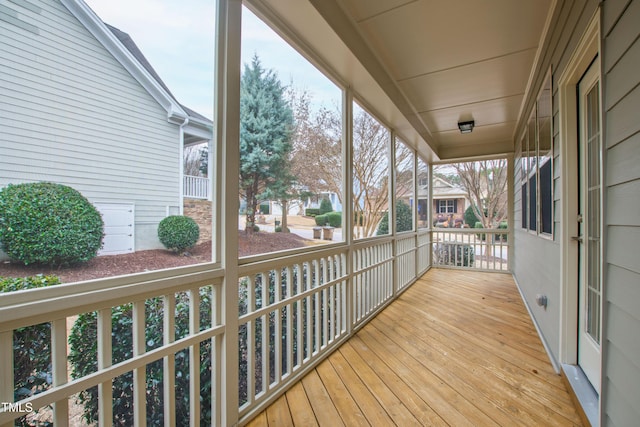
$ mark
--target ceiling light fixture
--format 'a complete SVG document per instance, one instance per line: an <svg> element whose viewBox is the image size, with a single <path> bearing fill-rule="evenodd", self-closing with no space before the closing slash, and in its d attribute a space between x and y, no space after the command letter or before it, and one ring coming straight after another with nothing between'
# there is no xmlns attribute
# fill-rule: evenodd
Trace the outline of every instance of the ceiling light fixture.
<svg viewBox="0 0 640 427"><path fill-rule="evenodd" d="M475 125L475 121L471 120L472 121L458 122L458 127L461 133L464 134L471 133Z"/></svg>

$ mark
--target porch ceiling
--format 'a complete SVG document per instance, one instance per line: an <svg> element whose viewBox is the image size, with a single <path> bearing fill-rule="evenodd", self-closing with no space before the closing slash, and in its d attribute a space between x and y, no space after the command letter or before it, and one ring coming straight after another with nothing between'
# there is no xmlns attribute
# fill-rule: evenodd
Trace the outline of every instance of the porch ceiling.
<svg viewBox="0 0 640 427"><path fill-rule="evenodd" d="M273 0L251 1L251 3L269 4L276 13L314 52L316 63L326 64L368 104L413 144L412 136L417 133L421 152L426 149L434 154L432 160L513 152L514 133L550 11L555 2L551 0L466 0L446 1L424 0L307 0L314 8L291 5L304 2L278 2ZM386 100L368 86L368 81L359 76L353 57L384 93ZM471 134L462 135L457 128L457 122L475 119L475 128ZM399 111L403 118L396 117L390 110ZM310 22L319 18L323 23ZM393 108L384 104L391 101Z"/></svg>

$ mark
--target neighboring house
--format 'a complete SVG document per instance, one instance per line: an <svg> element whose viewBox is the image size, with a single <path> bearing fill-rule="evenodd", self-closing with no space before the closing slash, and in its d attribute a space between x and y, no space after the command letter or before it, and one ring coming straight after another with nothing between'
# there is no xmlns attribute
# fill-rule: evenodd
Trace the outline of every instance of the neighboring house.
<svg viewBox="0 0 640 427"><path fill-rule="evenodd" d="M432 208L432 221L437 224L446 222L450 220L463 220L465 211L470 204L465 190L439 177L434 177L433 180L431 210ZM428 200L429 194L428 183L428 176L418 177L418 209L419 221L425 225L428 220Z"/></svg>
<svg viewBox="0 0 640 427"><path fill-rule="evenodd" d="M212 121L178 103L128 34L106 24L82 1L49 0L40 2L3 2L0 6L0 57L0 187L13 183L48 181L69 185L82 193L104 214L106 236L101 254L115 254L162 247L157 237L157 225L166 215L182 213L183 203L182 153L185 145L210 142L212 135Z"/></svg>
<svg viewBox="0 0 640 427"><path fill-rule="evenodd" d="M433 221L440 222L445 222L450 220L463 219L465 210L470 204L467 196L467 192L462 188L450 183L439 177L434 177L433 182L432 197Z"/></svg>

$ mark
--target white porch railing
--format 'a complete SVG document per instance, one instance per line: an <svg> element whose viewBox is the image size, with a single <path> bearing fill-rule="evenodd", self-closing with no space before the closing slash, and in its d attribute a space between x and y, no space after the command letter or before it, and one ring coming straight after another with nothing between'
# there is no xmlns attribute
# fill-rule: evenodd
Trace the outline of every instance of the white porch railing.
<svg viewBox="0 0 640 427"><path fill-rule="evenodd" d="M432 233L432 267L469 269L487 271L509 271L509 234L507 229L449 229L433 228Z"/></svg>
<svg viewBox="0 0 640 427"><path fill-rule="evenodd" d="M427 269L430 229L415 233L404 233L397 237L382 237L357 242L350 247L338 244L328 248L242 260L239 269L239 328L228 331L221 320L224 271L205 265L78 283L4 294L0 298L0 400L13 403L13 334L17 329L45 323L51 325L52 382L45 391L20 401L22 409L51 407L48 418L58 426L70 425L69 410L79 393L97 387L99 425L111 425L120 381L125 377L131 383L132 407L131 422L140 426L146 418L150 387L157 387L165 425L199 424L204 417L219 426L225 402L224 366L222 353L226 340L239 343L239 402L238 415L241 425L275 399L279 393L299 379L389 303ZM83 313L94 313L96 321L97 364L91 373L72 378L68 370L68 321ZM112 346L121 340L115 314L124 306L130 315L131 352L123 359L112 358ZM149 305L161 308L162 341L149 343L144 330L153 328ZM10 426L21 414L0 407L0 426ZM184 389L189 408L178 411L176 400L177 388ZM159 369L162 385L154 384L148 369ZM211 396L206 406L202 402L203 395Z"/></svg>
<svg viewBox="0 0 640 427"><path fill-rule="evenodd" d="M211 192L210 179L207 177L201 177L197 176L185 175L184 178L184 197L199 199L209 199Z"/></svg>

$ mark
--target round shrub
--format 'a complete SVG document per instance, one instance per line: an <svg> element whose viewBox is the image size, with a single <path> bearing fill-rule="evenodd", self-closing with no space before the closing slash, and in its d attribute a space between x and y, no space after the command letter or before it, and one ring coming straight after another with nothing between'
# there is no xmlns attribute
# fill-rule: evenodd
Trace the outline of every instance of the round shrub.
<svg viewBox="0 0 640 427"><path fill-rule="evenodd" d="M316 215L315 217L315 221L317 226L325 226L328 222L327 215L325 214L321 214L323 215Z"/></svg>
<svg viewBox="0 0 640 427"><path fill-rule="evenodd" d="M284 229L280 226L276 226L274 230L274 232L282 232L283 230ZM290 228L288 227L286 228L287 232L290 232Z"/></svg>
<svg viewBox="0 0 640 427"><path fill-rule="evenodd" d="M340 228L341 226L341 216L342 216L341 212L330 212L326 214L327 221L331 227Z"/></svg>
<svg viewBox="0 0 640 427"><path fill-rule="evenodd" d="M190 217L179 215L173 215L165 218L158 224L158 236L161 243L169 250L180 253L194 245L197 241L199 237L199 228L196 222Z"/></svg>
<svg viewBox="0 0 640 427"><path fill-rule="evenodd" d="M65 185L44 182L9 185L0 191L0 245L6 254L13 260L28 264L65 265L88 261L97 255L98 250L102 247L103 231L104 226L101 215L93 205L77 191Z"/></svg>

